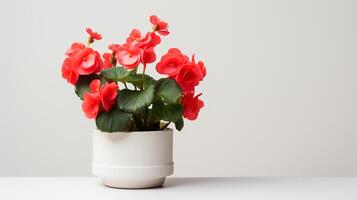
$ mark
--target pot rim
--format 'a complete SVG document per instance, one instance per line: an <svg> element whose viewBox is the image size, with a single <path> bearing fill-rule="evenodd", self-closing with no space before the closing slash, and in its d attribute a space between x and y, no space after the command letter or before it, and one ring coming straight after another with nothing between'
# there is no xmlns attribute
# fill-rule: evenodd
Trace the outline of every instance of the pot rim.
<svg viewBox="0 0 357 200"><path fill-rule="evenodd" d="M173 131L173 129L171 128L167 128L163 130L147 131L126 131L110 132L106 132L102 131L97 128L94 128L93 131L94 133L99 134L111 134L109 135L116 134L146 134L150 133L154 134L159 133L168 132L172 133Z"/></svg>

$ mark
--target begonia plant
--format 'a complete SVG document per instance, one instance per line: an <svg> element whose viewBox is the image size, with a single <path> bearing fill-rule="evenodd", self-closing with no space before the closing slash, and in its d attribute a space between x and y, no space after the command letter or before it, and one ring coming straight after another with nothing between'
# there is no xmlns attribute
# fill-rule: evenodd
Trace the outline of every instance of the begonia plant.
<svg viewBox="0 0 357 200"><path fill-rule="evenodd" d="M148 66L157 60L155 49L161 42L161 37L169 35L168 24L153 14L150 19L152 30L144 34L137 29L133 29L123 44L112 44L108 46L108 51L102 54L92 48L93 43L102 39L102 35L89 28L85 29L89 36L86 44L75 41L65 53L65 58L62 65L62 77L75 87L75 92L82 101L82 109L86 117L90 119L95 119L97 128L104 132L131 131L147 131L162 130L168 127L170 123L174 124L177 130L181 130L185 124L183 118L190 120L195 120L204 104L199 98L203 93L196 94L195 89L206 76L206 68L202 61L196 61L194 55L190 58L184 54L177 48L170 48L160 59L156 65L156 71L165 77L157 80L145 73Z"/></svg>

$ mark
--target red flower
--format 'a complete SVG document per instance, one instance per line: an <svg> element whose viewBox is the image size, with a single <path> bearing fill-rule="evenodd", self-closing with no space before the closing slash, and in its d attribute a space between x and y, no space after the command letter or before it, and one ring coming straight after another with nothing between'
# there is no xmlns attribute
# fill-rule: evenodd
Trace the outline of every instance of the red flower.
<svg viewBox="0 0 357 200"><path fill-rule="evenodd" d="M194 97L193 93L186 93L188 94L184 94L182 98L182 102L184 110L183 113L183 117L189 119L189 120L193 120L197 119L197 117L201 108L204 106L204 102L202 101L197 98L203 94L201 93Z"/></svg>
<svg viewBox="0 0 357 200"><path fill-rule="evenodd" d="M156 54L154 50L154 47L158 45L161 41L161 38L153 32L149 32L143 37L138 29L133 29L128 38L127 39L127 44L131 44L134 45L140 49L140 61L144 66L144 71L145 69L147 64L155 62L156 58Z"/></svg>
<svg viewBox="0 0 357 200"><path fill-rule="evenodd" d="M142 50L141 59L141 61L146 68L146 63L151 63L155 62L156 58L156 54L154 50L154 47L150 47L152 48L146 48Z"/></svg>
<svg viewBox="0 0 357 200"><path fill-rule="evenodd" d="M206 75L206 69L204 64L201 60L200 62L199 60L198 65L201 71L203 79Z"/></svg>
<svg viewBox="0 0 357 200"><path fill-rule="evenodd" d="M201 73L203 79L206 75L206 69L204 63L201 61L199 61L197 65L197 66ZM196 64L195 57L195 55L193 55L192 58L192 62Z"/></svg>
<svg viewBox="0 0 357 200"><path fill-rule="evenodd" d="M149 32L144 36L142 36L140 30L134 28L127 39L127 43L132 43L138 47L142 49L147 48L155 47L156 46L161 42L161 38L153 32Z"/></svg>
<svg viewBox="0 0 357 200"><path fill-rule="evenodd" d="M95 119L97 116L99 112L100 106L100 100L98 94L99 93L92 93L86 92L84 95L84 99L82 105L82 109L85 114L86 117L90 119Z"/></svg>
<svg viewBox="0 0 357 200"><path fill-rule="evenodd" d="M74 85L77 83L79 75L74 71L71 59L68 56L64 61L62 65L62 77L64 78L70 83Z"/></svg>
<svg viewBox="0 0 357 200"><path fill-rule="evenodd" d="M75 69L75 67L73 63L73 58L72 60L73 55L77 53L79 51L85 48L85 45L81 43L75 42L74 44L73 42L71 46L65 53L67 56L63 62L61 70L62 72L62 77L64 78L70 83L74 85L77 83L79 75Z"/></svg>
<svg viewBox="0 0 357 200"><path fill-rule="evenodd" d="M148 32L145 36L145 37L142 36L140 30L134 28L127 39L127 44L131 44L134 45L140 49L141 53L141 62L145 67L147 63L153 63L156 59L156 54L153 48L161 42L161 38L153 32Z"/></svg>
<svg viewBox="0 0 357 200"><path fill-rule="evenodd" d="M172 49L169 49L168 53L163 56L162 57L159 63L157 63L156 68L157 71L161 74L165 74L171 77L175 76L178 72L184 63L188 62L189 60L189 58L187 56L183 55L179 49L175 48L170 48Z"/></svg>
<svg viewBox="0 0 357 200"><path fill-rule="evenodd" d="M129 35L129 36L126 41L127 43L138 42L144 39L143 37L142 39L141 32L141 31L137 29L133 29Z"/></svg>
<svg viewBox="0 0 357 200"><path fill-rule="evenodd" d="M148 32L145 37L145 42L142 42L137 45L142 48L142 63L143 63L145 67L147 63L153 63L156 59L156 54L154 50L154 49L157 45L161 43L161 39L160 36L159 36L153 32Z"/></svg>
<svg viewBox="0 0 357 200"><path fill-rule="evenodd" d="M152 15L151 17L150 15L150 22L154 25L153 30L158 32L161 35L165 36L169 34L168 28L168 24L165 22L159 19L156 15Z"/></svg>
<svg viewBox="0 0 357 200"><path fill-rule="evenodd" d="M154 47L158 45L161 41L161 38L153 32L148 32L144 38L138 41L136 45L140 48L141 48L141 61L145 68L147 63L151 63L155 62L156 58L156 54L154 50Z"/></svg>
<svg viewBox="0 0 357 200"><path fill-rule="evenodd" d="M101 70L102 65L102 61L98 52L90 48L85 48L78 51L71 56L72 63L74 68L79 75L86 75L98 72Z"/></svg>
<svg viewBox="0 0 357 200"><path fill-rule="evenodd" d="M116 57L118 62L125 68L128 69L132 69L136 68L139 64L141 60L141 52L139 48L132 43L126 43L120 47L116 53Z"/></svg>
<svg viewBox="0 0 357 200"><path fill-rule="evenodd" d="M115 53L119 48L121 46L118 44L112 44L107 47L111 50L113 50L111 51Z"/></svg>
<svg viewBox="0 0 357 200"><path fill-rule="evenodd" d="M84 99L82 105L82 109L85 114L87 118L91 119L96 118L100 110L100 103L102 104L103 108L106 112L109 112L114 104L117 96L118 89L118 85L114 82L101 86L101 81L98 79L94 79L90 84L89 89L90 87L90 92L86 92L84 95Z"/></svg>
<svg viewBox="0 0 357 200"><path fill-rule="evenodd" d="M178 72L175 79L180 86L183 92L183 93L192 92L194 91L194 87L197 86L202 79L202 74L200 70L195 63L191 62L188 62L183 65Z"/></svg>
<svg viewBox="0 0 357 200"><path fill-rule="evenodd" d="M113 58L112 53L104 53L102 57L103 57L103 69L105 69L113 67Z"/></svg>
<svg viewBox="0 0 357 200"><path fill-rule="evenodd" d="M100 99L99 94L101 82L99 79L96 79L91 82L89 87L90 91L91 92L86 92L84 95L84 99L82 105L82 109L85 114L87 118L92 119L96 118L97 114L99 113L100 105Z"/></svg>
<svg viewBox="0 0 357 200"><path fill-rule="evenodd" d="M68 50L67 50L65 54L70 57L71 57L76 53L81 50L85 48L85 45L82 43L75 42L75 44L74 42Z"/></svg>
<svg viewBox="0 0 357 200"><path fill-rule="evenodd" d="M98 33L93 31L91 28L86 28L86 32L89 34L93 41L94 40L101 40L102 38L101 34Z"/></svg>
<svg viewBox="0 0 357 200"><path fill-rule="evenodd" d="M116 100L118 89L118 85L114 82L107 84L102 87L100 91L100 96L101 102L105 111L109 112L114 104Z"/></svg>
<svg viewBox="0 0 357 200"><path fill-rule="evenodd" d="M119 47L116 52L116 58L117 60L124 68L129 69L133 69L137 67L142 61L152 61L153 56L151 50L149 55L145 55L144 51L148 45L151 41L151 37L148 33L144 38L141 34L140 30L136 29L133 29L129 35L127 39L125 44ZM156 57L155 55L154 59L154 61ZM142 58L145 57L145 59Z"/></svg>
<svg viewBox="0 0 357 200"><path fill-rule="evenodd" d="M116 60L115 55L118 50L120 47L120 45L118 44L112 44L108 46L108 50L109 49L113 52L111 53L105 53L102 55L103 59L103 69L111 68L112 67L116 65Z"/></svg>
<svg viewBox="0 0 357 200"><path fill-rule="evenodd" d="M159 35L158 37L157 33L156 35L155 32L150 32L146 34L149 35L150 35L150 42L148 42L146 46L147 48L154 47L161 43L161 39Z"/></svg>

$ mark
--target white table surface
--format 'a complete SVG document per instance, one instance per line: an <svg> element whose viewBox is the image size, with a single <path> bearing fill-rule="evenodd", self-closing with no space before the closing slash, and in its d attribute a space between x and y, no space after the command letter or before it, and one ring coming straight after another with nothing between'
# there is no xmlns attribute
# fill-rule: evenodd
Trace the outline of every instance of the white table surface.
<svg viewBox="0 0 357 200"><path fill-rule="evenodd" d="M7 200L18 199L33 200L102 200L111 199L119 200L128 199L159 200L163 199L167 200L178 199L182 200L197 199L243 199L247 200L254 199L260 199L264 200L277 199L285 200L294 199L328 200L337 199L335 200L357 199L357 178L168 178L163 188L135 190L115 189L103 186L98 178L89 177L47 178L36 178L32 177L24 178L0 177L0 200Z"/></svg>

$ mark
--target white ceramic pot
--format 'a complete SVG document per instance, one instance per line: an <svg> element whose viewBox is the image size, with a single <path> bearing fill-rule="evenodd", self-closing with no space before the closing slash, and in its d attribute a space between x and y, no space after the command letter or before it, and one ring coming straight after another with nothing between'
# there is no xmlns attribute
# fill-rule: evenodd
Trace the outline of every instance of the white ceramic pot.
<svg viewBox="0 0 357 200"><path fill-rule="evenodd" d="M172 174L174 166L172 158L173 146L173 133L172 129L168 129L159 131L127 132L122 132L108 133L95 129L93 132L93 154L92 173L96 176L101 177L104 184L111 187L120 188L149 188L162 186L166 177Z"/></svg>

